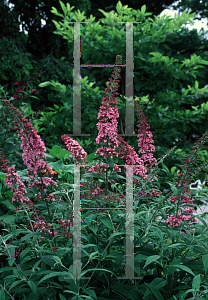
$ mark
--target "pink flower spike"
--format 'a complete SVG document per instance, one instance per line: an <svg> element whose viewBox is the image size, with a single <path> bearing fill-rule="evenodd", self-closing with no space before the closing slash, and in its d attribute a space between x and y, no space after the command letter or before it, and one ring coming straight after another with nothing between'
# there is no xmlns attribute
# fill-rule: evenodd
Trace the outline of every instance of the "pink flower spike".
<svg viewBox="0 0 208 300"><path fill-rule="evenodd" d="M102 98L102 104L99 111L98 116L99 122L96 124L99 131L96 140L97 144L104 142L111 147L102 147L97 149L95 155L100 155L105 157L103 158L112 157L118 157L118 153L114 150L117 150L120 144L117 138L118 137L117 130L117 124L118 126L117 118L119 118L119 115L117 106L118 102L114 94L120 95L116 92L119 85L114 84L120 80L115 79L121 77L120 74L121 70L119 67L115 67L113 73L115 73L107 84L108 88L103 92L109 95ZM122 62L122 57L117 54L116 61L116 66Z"/></svg>
<svg viewBox="0 0 208 300"><path fill-rule="evenodd" d="M11 191L17 190L13 193L12 203L16 201L17 202L29 202L31 201L28 197L24 197L23 195L28 192L26 191L24 183L21 181L20 176L16 173L15 172L15 167L13 166L7 168L7 173L5 181L8 187L11 187ZM17 189L16 187L17 184Z"/></svg>
<svg viewBox="0 0 208 300"><path fill-rule="evenodd" d="M79 164L78 160L79 161L80 159L86 162L89 162L86 159L87 154L84 150L79 144L78 142L69 137L65 135L62 135L61 138L64 143L65 144L67 149L73 156L74 160L76 160Z"/></svg>
<svg viewBox="0 0 208 300"><path fill-rule="evenodd" d="M141 108L137 102L137 101L134 100L135 104L136 104L137 116L139 120L139 124L140 128L138 131L138 135L139 141L138 146L140 147L139 152L140 153L144 153L141 158L144 162L149 161L150 163L151 164L146 164L145 167L149 167L153 165L153 164L157 162L158 161L154 158L152 153L145 153L148 152L153 152L155 151L155 147L152 145L154 142L152 133L149 131L150 127L148 123L146 122L146 118Z"/></svg>
<svg viewBox="0 0 208 300"><path fill-rule="evenodd" d="M33 93L37 92L37 89L33 89L32 92Z"/></svg>
<svg viewBox="0 0 208 300"><path fill-rule="evenodd" d="M32 184L27 187L32 189L35 185L37 189L41 189L46 192L46 187L51 184L51 185L56 186L55 182L51 178L47 177L43 177L41 181L39 178L37 182L33 181L37 176L37 172L41 170L46 173L52 171L52 168L43 160L40 158L46 158L45 152L46 152L45 144L35 130L31 123L28 122L20 112L20 111L13 106L8 100L2 100L3 107L6 109L8 114L16 113L16 120L12 123L20 128L17 129L18 137L21 136L22 143L20 146L22 150L23 147L23 152L22 156L23 160L27 167L27 175L33 180Z"/></svg>

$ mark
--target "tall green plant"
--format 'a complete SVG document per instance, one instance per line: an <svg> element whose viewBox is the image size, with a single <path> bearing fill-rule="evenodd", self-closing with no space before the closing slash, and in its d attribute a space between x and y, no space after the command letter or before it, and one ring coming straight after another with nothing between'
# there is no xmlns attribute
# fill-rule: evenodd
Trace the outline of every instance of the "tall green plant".
<svg viewBox="0 0 208 300"><path fill-rule="evenodd" d="M145 11L145 5L140 11L134 12L137 16L135 17L131 8L125 8L125 12L128 11L128 15L123 16L124 7L119 1L116 7L117 12L104 13L105 17L95 24L93 16L88 19L82 14L72 13L73 7L68 6L62 9L65 14L61 22L54 21L56 28L55 34L57 34L68 40L71 46L70 54L72 57L73 41L73 26L66 22L75 21L89 21L88 25L82 25L82 58L85 63L104 63L113 61L114 54L120 52L124 57L126 49L124 41L126 32L118 22L131 22L136 20L142 22L142 24L134 25L134 48L140 50L134 54L135 59L134 80L136 98L140 103L141 107L144 111L153 129L153 134L155 138L155 144L156 148L162 145L166 145L168 149L176 144L178 147L182 148L188 137L194 132L200 136L207 129L204 121L207 116L207 103L202 103L200 107L194 106L196 102L195 93L205 92L205 89L199 88L199 84L196 77L199 73L197 69L201 68L208 64L207 61L194 54L188 59L179 60L168 56L163 55L165 48L164 41L176 31L180 29L183 23L192 23L193 14L185 13L181 16L175 17L173 22L170 17L165 16L152 18L147 16L151 14ZM95 140L96 134L96 116L98 111L99 95L99 87L105 83L104 78L108 75L109 71L105 68L96 69L92 68L93 77L89 76L82 79L82 112L83 116L82 125L82 133L91 133L92 140ZM66 115L68 114L72 115L73 87L60 84L53 81L47 84L54 90L62 92L64 89L64 94L69 93L67 102L70 104L63 104L67 109ZM124 92L122 96L118 98L120 114L119 125L121 132L124 131L124 123L125 101ZM51 130L50 118L46 113L40 121ZM133 137L128 137L126 142L133 143L136 149L138 149ZM72 123L71 118L64 117L65 122L72 128ZM60 16L60 14L54 6L52 11L55 15ZM93 89L94 81L94 77L100 86ZM53 111L60 115L60 107L55 107ZM55 132L58 125L58 120L53 126ZM190 107L185 109L184 104ZM157 41L155 44L155 37ZM42 84L43 87L47 85Z"/></svg>

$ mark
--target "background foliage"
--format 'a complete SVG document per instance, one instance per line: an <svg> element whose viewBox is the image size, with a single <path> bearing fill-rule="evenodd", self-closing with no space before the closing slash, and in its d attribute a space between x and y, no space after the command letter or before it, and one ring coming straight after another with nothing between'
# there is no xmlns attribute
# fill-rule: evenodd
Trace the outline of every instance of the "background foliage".
<svg viewBox="0 0 208 300"><path fill-rule="evenodd" d="M117 3L101 3L90 1L70 1L70 10L66 0L62 5L56 1L9 1L13 5L12 9L8 9L8 3L1 0L0 24L1 32L1 70L0 75L1 85L9 91L7 98L15 93L14 83L18 81L25 82L30 79L31 89L37 88L36 99L29 97L19 108L31 120L48 147L58 144L63 146L60 139L61 134L70 134L73 130L72 116L73 100L73 25L66 25L63 21L90 21L89 25L81 24L81 63L114 63L117 54L122 55L124 64L126 51L125 44L126 39L125 24L118 24L119 21L140 21L143 23L134 26L134 96L138 99L148 121L155 143L156 151L154 155L157 158L176 144L179 149L167 159L167 167L180 165L190 148L190 143L194 143L207 129L207 94L200 95L200 91L207 83L207 40L203 32L199 33L195 29L190 31L183 26L194 18L194 14L183 12L182 17L175 17L173 21L168 17L157 17L161 12L173 2L171 1L153 1L146 3L142 1L125 1ZM90 134L90 137L75 137L90 155L96 148L95 140L98 131L96 125L98 112L102 99L106 81L110 75L112 68L82 68L81 72L82 80L82 134ZM122 71L119 102L119 121L118 132L122 134L125 130L125 67ZM137 140L133 137L125 137L126 141L138 150ZM194 5L195 11L201 14L201 5ZM51 84L41 88L39 84L50 80ZM19 32L19 24L29 33ZM183 3L183 9L189 10L188 3ZM46 20L46 25L41 25L40 19ZM201 158L206 159L206 152L202 152ZM40 110L45 110L35 115L31 114ZM138 129L135 120L135 133Z"/></svg>

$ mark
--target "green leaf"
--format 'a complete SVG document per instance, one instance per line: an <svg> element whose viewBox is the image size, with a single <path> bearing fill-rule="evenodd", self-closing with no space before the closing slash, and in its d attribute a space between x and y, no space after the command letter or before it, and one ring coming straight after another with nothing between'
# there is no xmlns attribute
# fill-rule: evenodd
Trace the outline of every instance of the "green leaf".
<svg viewBox="0 0 208 300"><path fill-rule="evenodd" d="M1 286L0 294L0 298L1 300L5 300L6 299L6 295L5 292Z"/></svg>
<svg viewBox="0 0 208 300"><path fill-rule="evenodd" d="M0 269L0 273L1 273L13 270L13 267L5 267Z"/></svg>
<svg viewBox="0 0 208 300"><path fill-rule="evenodd" d="M59 293L60 300L67 300L64 296ZM68 4L68 3L67 2L67 4Z"/></svg>
<svg viewBox="0 0 208 300"><path fill-rule="evenodd" d="M172 244L168 245L165 249L172 248L177 248L182 245L184 244L180 243L175 243L177 244Z"/></svg>
<svg viewBox="0 0 208 300"><path fill-rule="evenodd" d="M188 273L189 273L194 276L196 275L192 272L192 270L186 266L182 265L169 265L166 267L173 267L181 269L187 272Z"/></svg>
<svg viewBox="0 0 208 300"><path fill-rule="evenodd" d="M6 206L7 208L11 210L15 210L16 209L15 205L10 202L12 201L6 200L1 202L3 203L2 204Z"/></svg>
<svg viewBox="0 0 208 300"><path fill-rule="evenodd" d="M12 266L16 259L17 258L10 257L8 260L9 266Z"/></svg>
<svg viewBox="0 0 208 300"><path fill-rule="evenodd" d="M155 288L150 284L145 283L146 286L150 289L152 293L155 297L157 300L164 300L163 296L162 295L159 290L158 290Z"/></svg>
<svg viewBox="0 0 208 300"><path fill-rule="evenodd" d="M126 179L126 178L122 176L117 174L118 175L111 175L110 174L109 179L119 178L122 179Z"/></svg>
<svg viewBox="0 0 208 300"><path fill-rule="evenodd" d="M123 285L118 283L113 283L115 284L111 285L112 290L113 290L117 293L118 293L123 296L125 297L119 297L119 299L138 300L139 299L138 296L137 292L133 289L132 288L131 284L126 283L124 287Z"/></svg>
<svg viewBox="0 0 208 300"><path fill-rule="evenodd" d="M160 257L160 255L154 255L149 257L148 257L145 264L143 268L144 268L153 262L157 261Z"/></svg>
<svg viewBox="0 0 208 300"><path fill-rule="evenodd" d="M199 84L198 81L195 81L195 89L198 89L199 88Z"/></svg>
<svg viewBox="0 0 208 300"><path fill-rule="evenodd" d="M197 215L197 217L196 215L197 219L203 223L206 228L207 224L205 220L204 221L204 217L203 219L202 217Z"/></svg>
<svg viewBox="0 0 208 300"><path fill-rule="evenodd" d="M77 293L72 291L66 290L63 291L66 293L71 293L77 295ZM76 299L77 299L77 298L76 297Z"/></svg>
<svg viewBox="0 0 208 300"><path fill-rule="evenodd" d="M93 162L93 159L96 157L94 153L92 153L87 156L87 160L90 162Z"/></svg>
<svg viewBox="0 0 208 300"><path fill-rule="evenodd" d="M165 286L167 283L167 281L161 278L156 278L151 282L151 286L152 286L156 289L158 290Z"/></svg>
<svg viewBox="0 0 208 300"><path fill-rule="evenodd" d="M108 272L114 275L115 277L115 274L113 272L106 269L95 268L97 269L91 268L93 269L86 270L81 273L81 277L83 277L86 273L94 270L97 271L103 271Z"/></svg>
<svg viewBox="0 0 208 300"><path fill-rule="evenodd" d="M94 177L99 179L103 179L104 180L103 176L99 173L95 172L91 172L93 173L86 173L82 175L82 178L89 177Z"/></svg>
<svg viewBox="0 0 208 300"><path fill-rule="evenodd" d="M18 281L13 282L10 286L8 291L10 292L12 289L20 283L22 283L22 280L18 280Z"/></svg>
<svg viewBox="0 0 208 300"><path fill-rule="evenodd" d="M37 287L35 282L30 280L29 279L28 284L32 290L35 295L37 292Z"/></svg>
<svg viewBox="0 0 208 300"><path fill-rule="evenodd" d="M145 14L146 9L146 5L144 4L141 8L141 13L144 14Z"/></svg>
<svg viewBox="0 0 208 300"><path fill-rule="evenodd" d="M48 265L52 267L54 266L55 262L54 258L50 255L44 255L46 256L42 256L42 260Z"/></svg>
<svg viewBox="0 0 208 300"><path fill-rule="evenodd" d="M208 254L207 254L202 257L202 261L204 266L205 271L205 275L207 275L208 263Z"/></svg>
<svg viewBox="0 0 208 300"><path fill-rule="evenodd" d="M61 272L54 272L45 276L39 281L37 285L38 285L44 281L50 278L58 276L65 275L67 277L72 277L73 279L73 274L72 274L68 272L65 271Z"/></svg>
<svg viewBox="0 0 208 300"><path fill-rule="evenodd" d="M42 83L41 83L37 86L41 87L45 87L53 84L49 81L47 81Z"/></svg>
<svg viewBox="0 0 208 300"><path fill-rule="evenodd" d="M175 195L177 195L178 191L176 187L173 183L167 182L170 186L172 191L174 194Z"/></svg>
<svg viewBox="0 0 208 300"><path fill-rule="evenodd" d="M171 173L174 174L176 169L176 166L173 166L171 169Z"/></svg>
<svg viewBox="0 0 208 300"><path fill-rule="evenodd" d="M88 227L96 236L98 229L97 227L89 226Z"/></svg>
<svg viewBox="0 0 208 300"><path fill-rule="evenodd" d="M41 263L42 259L38 260L33 266L34 271L36 268L38 271L38 265Z"/></svg>
<svg viewBox="0 0 208 300"><path fill-rule="evenodd" d="M118 1L117 6L116 4L116 9L118 13L121 12L122 8L122 4L121 1Z"/></svg>
<svg viewBox="0 0 208 300"><path fill-rule="evenodd" d="M87 288L89 289L85 289L84 292L88 295L92 297L92 298L96 300L97 298L97 297L94 290L91 288Z"/></svg>
<svg viewBox="0 0 208 300"><path fill-rule="evenodd" d="M6 175L7 173L0 172L0 180L2 180L4 182L6 178Z"/></svg>
<svg viewBox="0 0 208 300"><path fill-rule="evenodd" d="M52 8L51 12L53 13L57 13L57 9L56 8L52 6Z"/></svg>
<svg viewBox="0 0 208 300"><path fill-rule="evenodd" d="M28 257L27 253L28 254L31 250L30 248L27 248L23 250L20 255L22 260L27 254L27 256Z"/></svg>
<svg viewBox="0 0 208 300"><path fill-rule="evenodd" d="M99 220L107 227L112 230L113 230L113 226L111 222L108 217L104 216L99 216Z"/></svg>
<svg viewBox="0 0 208 300"><path fill-rule="evenodd" d="M112 234L108 239L107 241L116 236L120 235L124 235L127 233L125 232L127 231L123 230Z"/></svg>
<svg viewBox="0 0 208 300"><path fill-rule="evenodd" d="M30 97L36 99L40 99L38 97L31 95L30 96Z"/></svg>
<svg viewBox="0 0 208 300"><path fill-rule="evenodd" d="M43 236L46 234L38 232L33 232L28 234L27 234L19 240L21 241L19 242L22 242L30 238L31 237L36 236L34 235L39 235Z"/></svg>
<svg viewBox="0 0 208 300"><path fill-rule="evenodd" d="M111 170L113 170L113 166L114 162L113 159L109 158L108 158L106 162L107 164L108 165L109 165Z"/></svg>
<svg viewBox="0 0 208 300"><path fill-rule="evenodd" d="M62 1L60 0L59 1L59 2L64 13L68 12L67 11L66 7Z"/></svg>
<svg viewBox="0 0 208 300"><path fill-rule="evenodd" d="M200 288L201 279L200 278L200 274L196 275L193 279L192 285L192 289L196 289L198 291Z"/></svg>
<svg viewBox="0 0 208 300"><path fill-rule="evenodd" d="M62 147L55 145L51 148L53 149L49 149L49 154L54 157L56 157L60 159L65 159L69 156L71 155L68 150L60 148Z"/></svg>
<svg viewBox="0 0 208 300"><path fill-rule="evenodd" d="M133 178L139 181L140 183L142 180L139 176L135 175L133 175Z"/></svg>
<svg viewBox="0 0 208 300"><path fill-rule="evenodd" d="M71 10L70 5L71 4L67 3L67 9L69 13Z"/></svg>
<svg viewBox="0 0 208 300"><path fill-rule="evenodd" d="M9 223L14 224L15 222L15 218L17 218L13 215L4 215L0 216L0 218L1 220L2 218L5 223Z"/></svg>

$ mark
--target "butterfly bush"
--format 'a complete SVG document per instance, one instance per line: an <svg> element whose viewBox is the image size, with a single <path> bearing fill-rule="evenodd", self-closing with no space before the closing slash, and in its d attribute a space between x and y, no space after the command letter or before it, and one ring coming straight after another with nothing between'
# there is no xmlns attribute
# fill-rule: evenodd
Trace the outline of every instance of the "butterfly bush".
<svg viewBox="0 0 208 300"><path fill-rule="evenodd" d="M144 166L144 161L150 160L151 163L157 162L155 158L152 158L152 154L146 154L146 152L155 151L155 148L150 144L154 142L151 138L152 134L148 130L149 126L146 122L142 121L142 115L140 123L142 125L137 136L140 136L143 131L143 137L139 137L139 145L141 145L141 151L144 157L140 159L134 148L127 144L122 137L118 136L117 129L118 122L117 119L119 115L117 106L118 102L114 95L119 95L118 91L119 84L115 84L119 81L121 69L120 67L116 67L112 73L112 78L108 78L107 88L104 92L108 96L103 97L100 109L98 115L99 122L96 124L98 129L98 135L96 139L96 144L106 143L107 147L101 147L96 150L95 155L99 155L104 157L104 159L116 157L120 156L121 158L126 160L125 168L128 165L135 165L133 171L134 174L138 174L145 179L149 176L144 174L148 171ZM84 153L82 148L76 144L78 143L66 136L61 136L62 139L70 153L76 158L75 152L79 159L86 158L86 152ZM88 172L99 172L102 174L108 170L103 168L104 166L107 168L107 164L96 164L96 168L94 165ZM91 194L96 196L104 192L104 190L98 188ZM121 65L122 61L122 57L117 55L116 65ZM113 163L113 172L121 171L117 164ZM101 199L106 201L109 196L112 203L112 197L110 194Z"/></svg>
<svg viewBox="0 0 208 300"><path fill-rule="evenodd" d="M155 150L152 132L149 131L150 127L143 112L138 103L134 100L136 105L139 128L137 137L138 139L139 153L143 155L139 157L134 148L129 145L122 137L117 135L117 119L119 116L117 106L118 102L115 96L118 95L119 80L121 69L120 67L116 67L113 72L112 77L108 79L107 89L103 92L108 95L103 97L98 116L99 122L97 123L98 133L96 140L97 144L104 143L107 147L101 147L96 150L95 155L100 156L107 160L108 158L119 157L125 161L124 168L129 165L133 165L133 174L139 175L145 181L149 177L147 168L154 169L156 161L152 154ZM46 194L48 188L57 187L56 183L52 178L54 172L50 166L44 161L46 149L44 143L39 136L32 125L8 100L4 99L2 104L6 114L12 116L14 127L13 131L17 132L22 141L21 148L23 151L22 157L24 162L27 167L27 174L30 179L28 187L28 189L34 188L45 191L44 200L48 208L48 203L61 200L52 193ZM23 195L27 192L25 186L20 177L15 171L15 166L9 167L10 163L5 160L4 152L0 153L1 170L7 173L5 183L15 192L12 199L12 202L16 201L26 205L29 211L33 211L31 217L35 223L34 227L30 221L30 227L33 231L39 229L43 232L48 232L52 237L58 234L51 222L45 222L45 218L39 210L33 208L35 201L43 199L40 191L32 201ZM175 215L168 217L166 222L169 226L176 227L181 226L182 221L190 220L192 216L189 214L194 212L193 198L182 196L171 197L170 202L173 204L180 203L179 208ZM86 169L87 153L75 140L63 134L61 138L67 149L72 155L75 162L80 165L80 168ZM119 202L123 203L122 198L125 196L109 193L106 196L106 189L97 186L93 181L91 191L83 194L91 198L98 197L105 193L101 200L105 202ZM97 172L104 174L109 170L109 166L105 163L98 163L90 168L88 172ZM61 219L56 222L61 226L64 231L63 235L69 239L69 234L68 229L71 224L69 220L63 220ZM135 190L138 195L147 197L160 196L161 192L153 190L146 194L142 189L140 193ZM112 173L121 172L121 169L114 162ZM121 65L122 61L122 57L118 55L116 59L116 65ZM188 189L184 188L184 193L188 193ZM15 212L21 209L20 205ZM17 81L16 86L21 85ZM191 222L196 221L195 217ZM32 92L37 92L34 88ZM134 183L138 182L135 178ZM54 251L58 248L53 247ZM145 165L146 161L150 163ZM180 173L178 177L183 176ZM154 176L159 179L158 175ZM42 177L38 177L41 173ZM187 173L189 169L187 166Z"/></svg>

